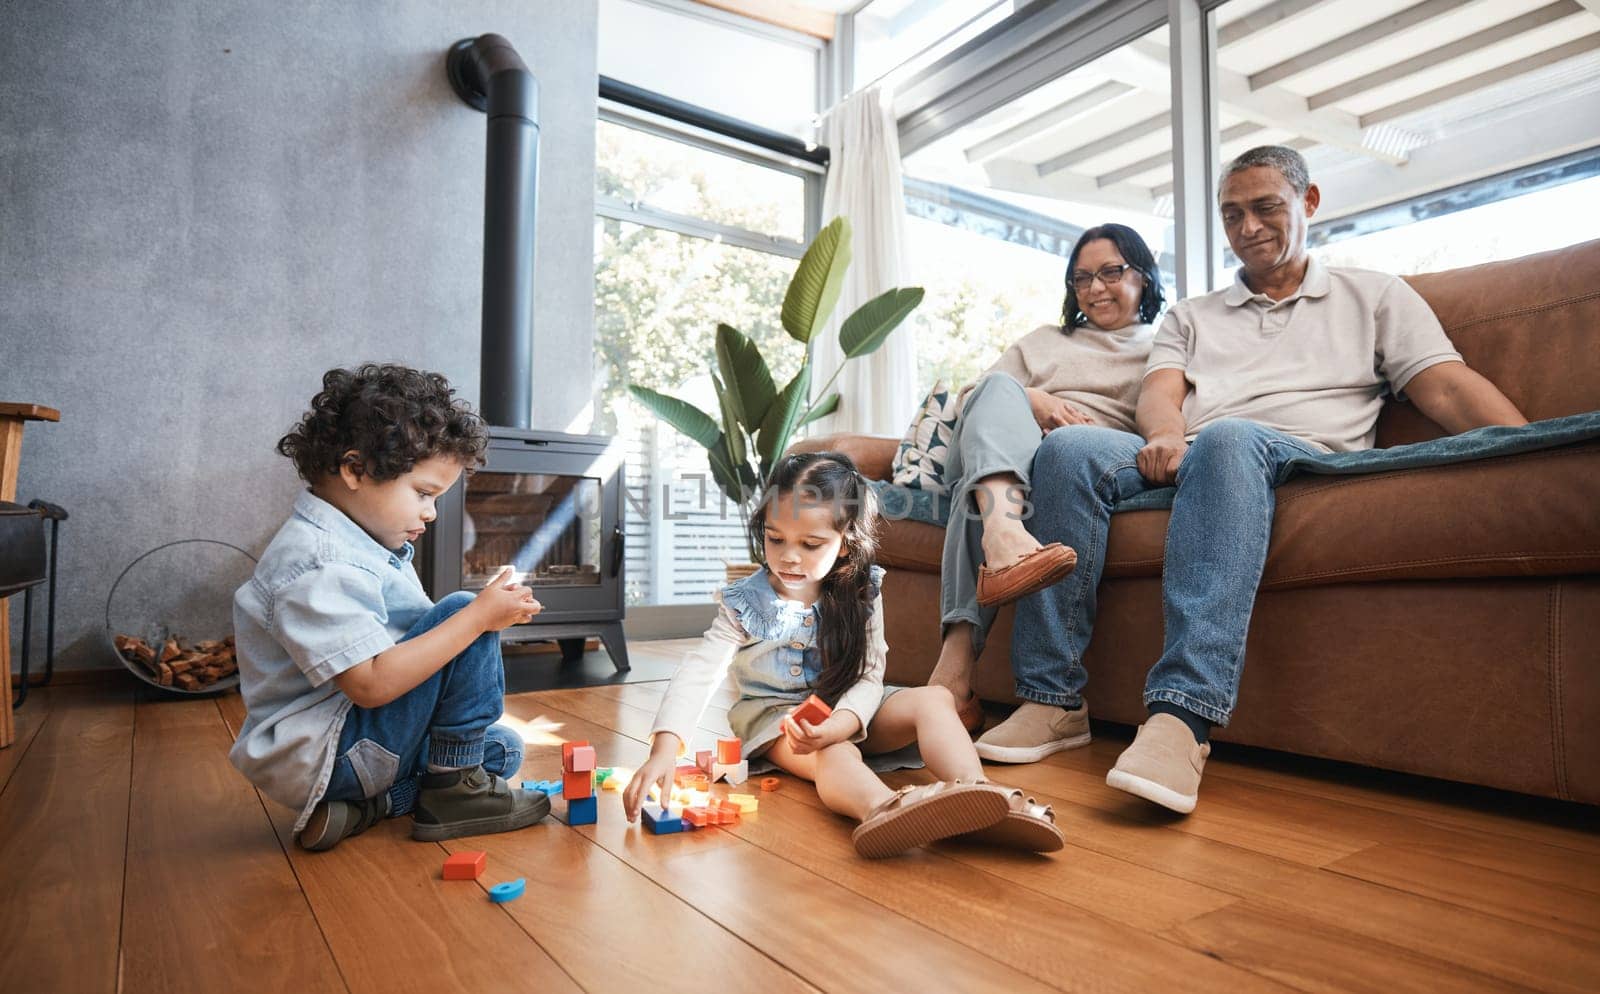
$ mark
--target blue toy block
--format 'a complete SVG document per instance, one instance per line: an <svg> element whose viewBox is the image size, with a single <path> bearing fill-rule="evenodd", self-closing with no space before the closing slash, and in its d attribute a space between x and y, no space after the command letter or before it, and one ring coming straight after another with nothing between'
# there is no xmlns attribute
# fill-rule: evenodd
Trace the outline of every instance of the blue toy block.
<svg viewBox="0 0 1600 994"><path fill-rule="evenodd" d="M641 808L642 819L647 830L655 835L679 833L684 831L684 824L682 818L669 816L663 809L656 805L647 803Z"/></svg>
<svg viewBox="0 0 1600 994"><path fill-rule="evenodd" d="M544 793L548 796L553 796L562 793L563 787L561 780L542 780L531 783L523 783L523 789L540 791Z"/></svg>
<svg viewBox="0 0 1600 994"><path fill-rule="evenodd" d="M567 808L569 825L595 824L597 820L597 798L592 794L588 797L569 801Z"/></svg>
<svg viewBox="0 0 1600 994"><path fill-rule="evenodd" d="M525 890L525 878L518 878L517 880L493 885L489 890L489 899L495 903L505 903L521 897Z"/></svg>

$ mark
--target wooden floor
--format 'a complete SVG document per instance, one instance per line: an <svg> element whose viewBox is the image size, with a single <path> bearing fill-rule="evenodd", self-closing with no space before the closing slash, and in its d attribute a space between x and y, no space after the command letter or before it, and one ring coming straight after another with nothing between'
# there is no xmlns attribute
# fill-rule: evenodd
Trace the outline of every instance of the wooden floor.
<svg viewBox="0 0 1600 994"><path fill-rule="evenodd" d="M644 991L1145 991L1600 991L1600 838L1592 810L1224 748L1211 761L1196 813L1173 818L1105 787L1102 777L1126 738L1113 728L1090 746L1029 767L995 767L992 774L1054 805L1070 845L1050 858L951 846L875 863L854 857L846 824L822 809L811 786L789 779L739 826L657 838L621 821L619 794L601 791L599 825L571 829L556 815L523 832L436 844L411 842L408 819L392 820L326 854L306 854L291 843L292 812L262 798L229 766L225 754L243 710L239 699L155 702L117 685L36 690L18 716L18 745L0 753L0 989L13 992L144 992ZM638 765L661 682L520 694L506 699L507 718L528 740L526 776L557 776L560 741L588 739L607 765ZM489 870L481 884L441 881L440 864L451 850L487 849ZM528 895L506 906L489 903L485 888L516 876L528 879ZM703 723L707 739L724 727L725 711L713 708Z"/></svg>

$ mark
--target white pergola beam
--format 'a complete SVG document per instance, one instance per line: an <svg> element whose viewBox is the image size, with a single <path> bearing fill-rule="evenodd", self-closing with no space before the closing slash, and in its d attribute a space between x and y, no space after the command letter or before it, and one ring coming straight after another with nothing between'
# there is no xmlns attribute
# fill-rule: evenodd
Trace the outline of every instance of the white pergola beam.
<svg viewBox="0 0 1600 994"><path fill-rule="evenodd" d="M1279 1L1240 18L1225 26L1219 27L1217 34L1219 50L1240 41L1250 36L1298 16L1316 7L1323 0L1277 0ZM1599 4L1600 0L1592 0Z"/></svg>
<svg viewBox="0 0 1600 994"><path fill-rule="evenodd" d="M1038 171L1042 177L1067 170L1074 165L1115 150L1128 143L1161 131L1171 126L1170 112L1162 112L1122 129L1074 148L1039 164Z"/></svg>
<svg viewBox="0 0 1600 994"><path fill-rule="evenodd" d="M1012 159L996 159L983 166L990 188L1093 205L1114 206L1149 214L1155 208L1155 199L1148 190L1129 184L1122 184L1101 188L1092 178L1067 172L1044 176L1034 164Z"/></svg>
<svg viewBox="0 0 1600 994"><path fill-rule="evenodd" d="M1405 168L1395 168L1376 163L1364 163L1320 177L1313 175L1322 190L1322 205L1316 220L1330 220L1433 192L1594 146L1595 135L1600 134L1600 103L1589 93L1552 101L1519 122L1515 145L1510 147L1498 125L1488 125L1416 149Z"/></svg>
<svg viewBox="0 0 1600 994"><path fill-rule="evenodd" d="M968 163L979 164L1004 155L1021 144L1037 139L1082 117L1128 93L1136 92L1134 87L1118 81L1107 81L1067 101L978 143L964 151Z"/></svg>
<svg viewBox="0 0 1600 994"><path fill-rule="evenodd" d="M1479 0L1426 0L1417 4L1252 74L1248 77L1251 90L1260 90L1386 39L1397 33L1419 26L1474 3Z"/></svg>
<svg viewBox="0 0 1600 994"><path fill-rule="evenodd" d="M1294 138L1280 143L1285 146L1301 152L1319 144L1314 140L1302 138ZM1173 194L1173 183L1163 183L1151 188L1151 196L1158 197ZM1229 160L1223 160L1219 165L1219 176L1221 167L1226 166ZM1210 191L1214 197L1216 191ZM1218 183L1220 187L1220 178Z"/></svg>
<svg viewBox="0 0 1600 994"><path fill-rule="evenodd" d="M1108 186L1123 182L1149 171L1171 163L1171 152L1167 151L1140 160L1095 178L1097 185ZM1236 140L1264 130L1261 126L1251 122L1242 122L1221 131L1219 140L1224 143Z"/></svg>
<svg viewBox="0 0 1600 994"><path fill-rule="evenodd" d="M1308 106L1314 110L1370 91L1480 50L1581 12L1584 8L1575 0L1558 0L1545 6L1411 58L1314 94L1307 98ZM1600 0L1589 1L1600 6Z"/></svg>
<svg viewBox="0 0 1600 994"><path fill-rule="evenodd" d="M1592 33L1568 43L1384 107L1360 116L1359 123L1364 127L1396 119L1454 98L1589 52L1600 47L1600 33Z"/></svg>
<svg viewBox="0 0 1600 994"><path fill-rule="evenodd" d="M1312 111L1304 98L1278 87L1252 91L1244 74L1218 67L1212 81L1220 108L1263 126L1288 131L1320 143L1341 148L1394 165L1404 163L1406 156L1370 146L1363 141L1362 125L1354 115L1330 107ZM1167 92L1171 86L1164 50L1150 42L1139 41L1124 46L1104 56L1099 65L1108 75L1152 92Z"/></svg>

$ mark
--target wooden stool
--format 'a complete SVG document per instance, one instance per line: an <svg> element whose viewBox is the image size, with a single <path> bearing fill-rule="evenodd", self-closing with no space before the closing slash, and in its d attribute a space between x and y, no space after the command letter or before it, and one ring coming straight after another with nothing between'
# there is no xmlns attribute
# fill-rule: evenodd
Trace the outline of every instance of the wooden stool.
<svg viewBox="0 0 1600 994"><path fill-rule="evenodd" d="M15 501L23 432L26 422L32 420L58 422L61 414L56 410L38 405L0 402L0 500ZM9 616L9 600L0 599L0 672L4 672L4 679L0 681L0 748L8 747L14 743L15 733L12 711L12 688Z"/></svg>

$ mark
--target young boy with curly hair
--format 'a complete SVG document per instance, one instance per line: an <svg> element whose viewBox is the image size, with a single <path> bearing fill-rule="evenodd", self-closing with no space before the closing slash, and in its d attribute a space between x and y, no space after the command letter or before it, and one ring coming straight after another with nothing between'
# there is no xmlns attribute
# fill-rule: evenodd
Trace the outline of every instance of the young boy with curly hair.
<svg viewBox="0 0 1600 994"><path fill-rule="evenodd" d="M411 565L414 542L436 516L435 502L467 469L481 464L488 437L484 425L441 376L400 366L368 364L353 370L331 369L301 422L276 444L310 486L297 497L292 514L266 548L251 579L234 594L234 619L243 698L249 711L229 758L262 792L299 812L293 829L302 848L325 851L385 818L413 813L413 839L432 841L518 829L541 819L550 809L545 795L507 786L521 764L523 743L515 731L495 723L502 713L504 678L497 632L541 611L531 592L502 574L475 596L460 591L432 604Z"/></svg>

